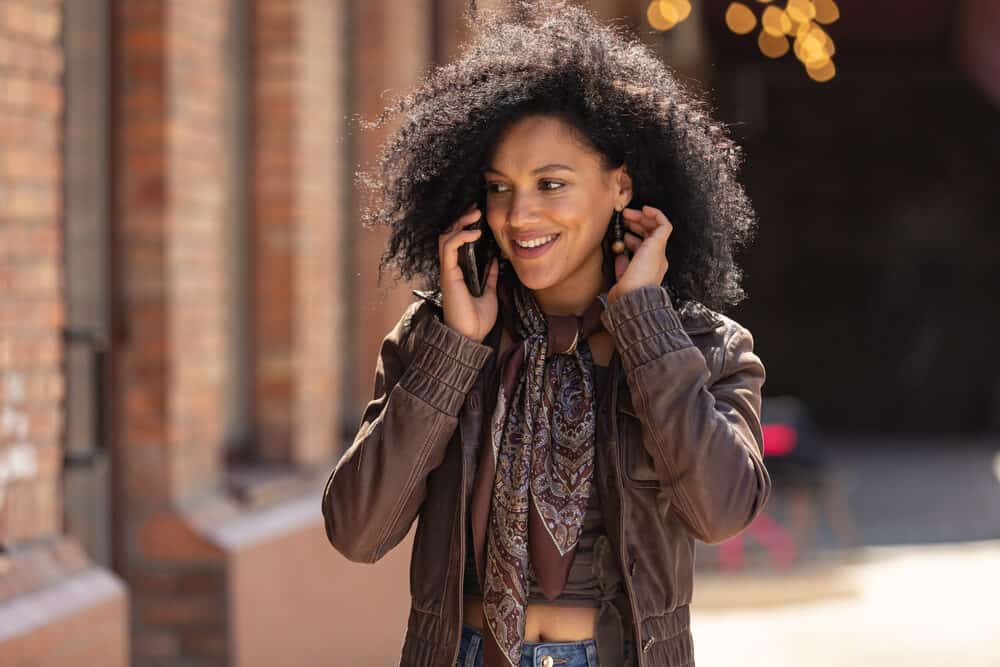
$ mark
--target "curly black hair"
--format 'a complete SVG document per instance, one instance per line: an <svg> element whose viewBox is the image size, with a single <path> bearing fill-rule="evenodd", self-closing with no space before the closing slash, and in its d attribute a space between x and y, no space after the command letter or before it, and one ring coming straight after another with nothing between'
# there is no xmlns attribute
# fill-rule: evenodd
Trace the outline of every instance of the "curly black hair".
<svg viewBox="0 0 1000 667"><path fill-rule="evenodd" d="M561 116L601 155L608 169L625 164L633 185L632 209L647 205L661 208L675 226L667 245L669 267L663 284L678 307L691 299L720 312L746 298L734 253L751 240L756 228L756 215L736 175L743 153L728 135L728 128L713 118L708 103L675 75L649 48L619 26L603 24L587 10L560 0L530 2L521 0L510 12L476 10L474 2L464 14L472 35L454 62L431 68L417 87L393 100L372 122L360 122L369 129L379 128L398 115L402 122L381 146L374 172L358 171L358 181L374 195L361 214L365 227L388 225L391 237L379 263L379 279L385 267L393 265L404 280L422 279L430 290L439 287L438 238L476 199L484 186L483 172L501 132L516 119L531 112Z"/></svg>

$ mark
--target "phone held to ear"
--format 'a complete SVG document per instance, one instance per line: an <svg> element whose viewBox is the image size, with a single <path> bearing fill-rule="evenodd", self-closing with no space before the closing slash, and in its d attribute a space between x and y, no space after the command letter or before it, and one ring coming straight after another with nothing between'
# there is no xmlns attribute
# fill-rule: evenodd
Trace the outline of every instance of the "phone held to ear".
<svg viewBox="0 0 1000 667"><path fill-rule="evenodd" d="M463 244L458 251L458 262L467 286L471 294L477 297L482 296L485 289L490 262L499 255L499 248L486 221L485 190L483 191L476 203L481 213L479 220L465 228L470 229L481 229L483 233L474 241Z"/></svg>

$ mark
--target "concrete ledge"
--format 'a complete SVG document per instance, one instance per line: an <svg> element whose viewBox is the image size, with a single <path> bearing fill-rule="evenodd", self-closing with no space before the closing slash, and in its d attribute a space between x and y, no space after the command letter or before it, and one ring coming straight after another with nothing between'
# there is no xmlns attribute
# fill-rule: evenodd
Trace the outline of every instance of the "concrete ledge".
<svg viewBox="0 0 1000 667"><path fill-rule="evenodd" d="M129 662L128 619L128 595L125 587L117 577L102 569L94 567L68 577L44 588L12 599L0 605L0 665L44 665L48 667L87 665L127 666Z"/></svg>
<svg viewBox="0 0 1000 667"><path fill-rule="evenodd" d="M398 665L410 604L409 565L414 531L378 563L369 565L350 562L331 546L326 537L321 508L323 483L282 501L257 509L247 509L229 499L218 498L182 512L193 532L221 553L226 614L228 664L238 667L285 665L325 667L332 664Z"/></svg>

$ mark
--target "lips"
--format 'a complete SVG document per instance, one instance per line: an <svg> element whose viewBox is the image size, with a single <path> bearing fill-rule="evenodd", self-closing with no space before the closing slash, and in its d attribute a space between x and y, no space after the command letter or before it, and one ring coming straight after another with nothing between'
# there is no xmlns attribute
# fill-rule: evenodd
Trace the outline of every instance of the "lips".
<svg viewBox="0 0 1000 667"><path fill-rule="evenodd" d="M533 243L544 241L543 243L530 247L523 246L516 240L512 240L512 248L515 255L522 258L535 258L547 252L560 239L560 234L552 234L548 235L538 236L528 240Z"/></svg>
<svg viewBox="0 0 1000 667"><path fill-rule="evenodd" d="M559 234L550 234L543 236L535 237L529 240L521 240L515 239L513 242L524 248L538 247L554 240Z"/></svg>

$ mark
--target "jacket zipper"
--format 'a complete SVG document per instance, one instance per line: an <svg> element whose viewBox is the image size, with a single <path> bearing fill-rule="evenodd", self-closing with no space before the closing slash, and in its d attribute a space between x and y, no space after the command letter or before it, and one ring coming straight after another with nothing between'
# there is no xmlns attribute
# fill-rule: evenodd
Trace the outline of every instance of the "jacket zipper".
<svg viewBox="0 0 1000 667"><path fill-rule="evenodd" d="M619 493L619 539L620 559L623 569L623 581L627 581L626 587L632 612L633 626L633 645L639 667L645 667L645 654L650 644L641 645L640 621L632 583L632 575L625 544L625 534L624 507L625 489L621 466L621 460L620 455L614 464L616 470ZM622 424L618 412L618 386L617 373L620 366L620 357L615 351L611 379L612 402L611 409L615 431L615 439L618 451L615 453L621 452L622 445L620 436Z"/></svg>
<svg viewBox="0 0 1000 667"><path fill-rule="evenodd" d="M459 519L460 545L459 550L460 554L459 565L458 596L459 600L458 607L458 627L457 640L453 649L453 654L448 664L456 665L461 646L461 636L464 619L464 582L467 534L466 536L466 493L466 460L464 448L465 444L462 428L463 419L460 417L458 425L459 442L461 454L461 485L458 504L460 515Z"/></svg>

